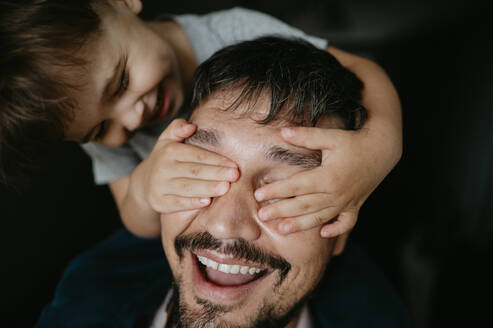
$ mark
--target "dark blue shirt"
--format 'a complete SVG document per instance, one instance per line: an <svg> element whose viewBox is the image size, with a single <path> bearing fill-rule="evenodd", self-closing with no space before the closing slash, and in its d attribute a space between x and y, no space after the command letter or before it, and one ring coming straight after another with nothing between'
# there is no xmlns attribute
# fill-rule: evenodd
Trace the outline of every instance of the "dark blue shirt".
<svg viewBox="0 0 493 328"><path fill-rule="evenodd" d="M122 231L115 234L94 248L84 253L73 261L64 274L57 288L54 300L44 310L35 328L56 328L60 327L83 328L99 327L118 328L148 328L156 311L164 300L166 293L171 287L172 275L164 254L160 239L141 239L132 235L127 231ZM369 259L366 253L360 248L348 245L343 255L333 258L321 283L309 303L312 321L315 327L326 327L405 328L409 327L407 314L399 298L383 275Z"/></svg>

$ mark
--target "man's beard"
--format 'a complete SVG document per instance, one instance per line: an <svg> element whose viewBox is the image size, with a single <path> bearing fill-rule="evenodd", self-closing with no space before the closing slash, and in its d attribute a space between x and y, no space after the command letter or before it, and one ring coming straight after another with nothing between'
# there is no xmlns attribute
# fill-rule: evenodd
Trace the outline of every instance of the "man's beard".
<svg viewBox="0 0 493 328"><path fill-rule="evenodd" d="M308 294L296 303L287 308L275 302L267 304L267 300L263 300L254 313L247 315L238 314L246 320L240 324L233 324L220 319L220 317L230 312L241 308L243 304L228 306L215 304L195 296L195 302L200 309L194 309L181 298L180 290L182 283L180 279L173 284L173 292L174 304L171 318L176 327L183 328L277 328L284 327L295 317L306 302ZM175 241L175 249L181 260L183 256L183 250L187 249L192 251L202 249L216 250L222 253L265 265L279 270L279 279L273 287L274 292L278 289L291 267L289 263L279 256L267 253L254 245L242 239L238 239L230 243L226 243L216 239L207 232L195 234L178 236Z"/></svg>
<svg viewBox="0 0 493 328"><path fill-rule="evenodd" d="M289 309L281 309L278 304L264 304L256 311L256 315L250 315L243 324L234 324L219 319L219 316L226 314L228 311L228 307L214 304L206 300L196 298L196 302L201 306L200 310L191 309L180 297L179 282L173 284L173 307L171 319L176 328L281 328L287 326L294 317L299 314L301 309L311 294L307 294Z"/></svg>

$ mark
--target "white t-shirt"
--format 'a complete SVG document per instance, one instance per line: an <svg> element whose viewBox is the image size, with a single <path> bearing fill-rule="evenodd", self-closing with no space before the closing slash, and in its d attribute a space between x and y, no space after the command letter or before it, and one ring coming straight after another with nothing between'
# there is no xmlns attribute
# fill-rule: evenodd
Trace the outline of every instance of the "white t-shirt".
<svg viewBox="0 0 493 328"><path fill-rule="evenodd" d="M237 7L204 15L180 15L172 17L184 30L192 45L198 64L203 62L218 50L232 44L239 42L273 34L288 37L296 37L304 39L320 49L326 49L327 41L317 37L309 36L300 30L292 27L268 15L251 10ZM94 143L83 144L82 147L92 159L94 179L97 184L106 184L131 173L139 163L149 155L158 137L170 122L166 121L149 126L138 131L135 135L126 145L116 148L109 147ZM181 117L185 117L187 113L182 113Z"/></svg>

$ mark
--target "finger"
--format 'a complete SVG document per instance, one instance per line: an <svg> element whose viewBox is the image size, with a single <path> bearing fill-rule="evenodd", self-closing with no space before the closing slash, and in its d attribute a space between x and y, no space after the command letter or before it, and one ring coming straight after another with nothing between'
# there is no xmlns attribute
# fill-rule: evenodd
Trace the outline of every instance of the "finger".
<svg viewBox="0 0 493 328"><path fill-rule="evenodd" d="M171 122L167 128L163 131L159 137L157 142L168 140L176 141L181 142L186 138L190 136L194 133L196 129L196 125L189 123L183 119L176 119Z"/></svg>
<svg viewBox="0 0 493 328"><path fill-rule="evenodd" d="M175 178L168 181L168 185L162 195L173 195L187 197L217 197L225 194L229 190L230 184L229 182L221 181L213 181L193 179L183 178Z"/></svg>
<svg viewBox="0 0 493 328"><path fill-rule="evenodd" d="M350 131L338 129L331 129L312 127L290 127L281 129L281 135L284 140L294 145L314 150L318 150L327 149L332 150L336 148L338 144L340 144L342 138L347 138L347 136L355 133L354 131Z"/></svg>
<svg viewBox="0 0 493 328"><path fill-rule="evenodd" d="M176 177L191 178L203 180L226 181L236 181L239 177L239 170L236 168L221 166L204 164L200 163L180 162L173 170L173 175Z"/></svg>
<svg viewBox="0 0 493 328"><path fill-rule="evenodd" d="M293 217L305 214L309 214L323 209L329 207L334 207L329 205L331 200L329 195L325 193L318 193L316 194L311 194L298 196L296 197L278 201L272 204L267 205L261 208L258 213L260 219L265 221L285 217Z"/></svg>
<svg viewBox="0 0 493 328"><path fill-rule="evenodd" d="M167 195L159 198L153 205L153 209L158 212L164 214L168 214L181 211L193 210L202 208L207 206L211 203L211 199L207 197L181 197L173 195Z"/></svg>
<svg viewBox="0 0 493 328"><path fill-rule="evenodd" d="M278 224L278 228L279 232L283 234L287 234L310 229L319 226L332 220L334 216L334 212L332 208L327 208L317 212L299 216L284 219Z"/></svg>
<svg viewBox="0 0 493 328"><path fill-rule="evenodd" d="M349 236L350 232L349 231L337 237L334 248L333 249L332 254L335 256L339 255L343 252Z"/></svg>
<svg viewBox="0 0 493 328"><path fill-rule="evenodd" d="M314 193L324 192L327 187L330 183L329 178L327 178L323 181L321 181L320 176L321 175L320 168L315 169L298 173L288 178L277 181L263 186L255 191L255 197L258 202L278 198L285 198Z"/></svg>
<svg viewBox="0 0 493 328"><path fill-rule="evenodd" d="M185 144L175 144L176 149L170 150L175 153L175 158L177 158L177 161L182 162L200 163L204 164L223 166L236 168L238 166L233 161L223 156L205 149L193 145Z"/></svg>
<svg viewBox="0 0 493 328"><path fill-rule="evenodd" d="M350 211L346 211L339 214L335 221L321 228L321 236L325 238L329 238L336 237L351 230L355 226L357 219L357 212Z"/></svg>

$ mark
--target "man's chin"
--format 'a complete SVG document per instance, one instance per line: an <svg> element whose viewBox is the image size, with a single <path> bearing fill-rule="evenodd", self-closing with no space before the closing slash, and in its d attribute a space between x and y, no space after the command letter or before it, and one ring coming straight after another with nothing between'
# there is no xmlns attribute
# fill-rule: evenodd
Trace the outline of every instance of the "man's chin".
<svg viewBox="0 0 493 328"><path fill-rule="evenodd" d="M257 321L257 315L266 307L263 300L270 299L266 295L275 291L276 282L278 282L276 270L270 270L245 284L222 286L209 280L196 255L188 250L184 252L181 263L184 274L180 276L174 291L175 303L179 306L174 308L174 320L180 322L179 327L252 327L253 323ZM269 310L269 317L271 312L275 307Z"/></svg>
<svg viewBox="0 0 493 328"><path fill-rule="evenodd" d="M256 304L248 306L244 301L237 302L232 305L227 305L215 303L208 300L197 297L192 290L182 286L182 282L178 282L178 285L174 285L173 298L174 296L174 305L171 319L175 326L179 328L260 328L275 328L286 327L299 313L304 303L301 302L292 307L287 313L279 313L280 308L277 303L271 304L266 304L260 299L256 297Z"/></svg>

